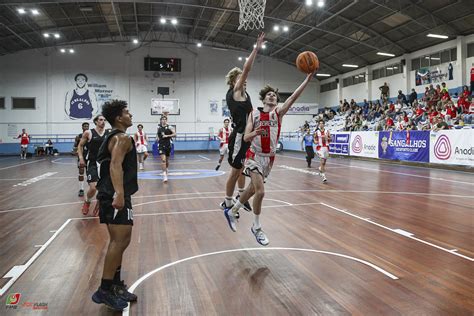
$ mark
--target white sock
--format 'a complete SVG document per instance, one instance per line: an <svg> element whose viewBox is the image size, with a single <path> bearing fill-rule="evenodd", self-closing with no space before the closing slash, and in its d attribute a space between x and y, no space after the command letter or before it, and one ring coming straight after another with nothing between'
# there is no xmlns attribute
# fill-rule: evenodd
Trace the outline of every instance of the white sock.
<svg viewBox="0 0 474 316"><path fill-rule="evenodd" d="M260 225L259 216L261 215L254 215L254 220L253 227L254 229L258 229L261 228L261 223Z"/></svg>
<svg viewBox="0 0 474 316"><path fill-rule="evenodd" d="M231 207L232 205L232 197L230 197L226 196L225 199L225 203L226 207Z"/></svg>
<svg viewBox="0 0 474 316"><path fill-rule="evenodd" d="M82 181L80 181L80 189L83 190L84 190L84 180Z"/></svg>
<svg viewBox="0 0 474 316"><path fill-rule="evenodd" d="M237 200L236 205L235 203L232 209L232 211L234 214L238 212L242 206L242 205L239 200L238 202Z"/></svg>
<svg viewBox="0 0 474 316"><path fill-rule="evenodd" d="M240 188L238 189L239 195L243 195L242 194L245 190L245 188Z"/></svg>

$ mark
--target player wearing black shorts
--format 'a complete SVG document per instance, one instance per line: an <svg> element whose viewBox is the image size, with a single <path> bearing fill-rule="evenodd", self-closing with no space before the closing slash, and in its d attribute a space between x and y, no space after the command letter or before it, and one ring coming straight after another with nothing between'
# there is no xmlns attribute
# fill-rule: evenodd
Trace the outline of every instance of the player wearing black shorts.
<svg viewBox="0 0 474 316"><path fill-rule="evenodd" d="M98 193L97 197L100 203L100 210L99 214L100 222L107 225L110 242L105 257L101 284L97 291L93 294L92 299L95 303L104 304L117 311L121 311L128 306L128 302L137 301L137 296L127 291L127 287L121 279L121 267L123 254L130 243L133 223L133 211L131 201L131 196L138 191L137 172L137 154L133 138L126 134L126 129L132 125L132 116L129 112L125 101L115 100L104 104L102 113L113 128L102 144L98 153L97 160L99 165L100 177L97 185Z"/></svg>
<svg viewBox="0 0 474 316"><path fill-rule="evenodd" d="M159 144L158 148L160 157L161 157L162 163L161 165L163 174L163 182L168 182L168 176L169 158L171 151L171 139L176 136L176 134L172 127L167 124L167 116L162 115L160 119L160 124L158 128L157 135L157 139L159 140Z"/></svg>
<svg viewBox="0 0 474 316"><path fill-rule="evenodd" d="M88 215L91 202L96 193L96 184L98 180L97 162L96 161L99 149L109 131L105 129L105 119L103 115L97 115L93 120L96 127L93 129L88 130L84 132L78 146L79 167L86 167L87 181L89 185L89 188L87 192L85 201L82 208L83 215ZM98 216L99 206L97 201L93 211L93 216ZM84 154L84 147L87 146L87 155Z"/></svg>
<svg viewBox="0 0 474 316"><path fill-rule="evenodd" d="M84 122L83 124L82 122L82 133L78 134L75 138L75 141L73 147L73 153L78 156L77 163L79 173L78 176L79 184L80 188L78 194L79 198L80 197L84 196L84 180L85 166L81 167L79 158L78 153L78 146L81 139L83 135L83 133L89 129L89 124L88 122ZM83 148L83 155L87 157L87 147L86 144Z"/></svg>
<svg viewBox="0 0 474 316"><path fill-rule="evenodd" d="M238 200L240 194L245 190L245 178L242 174L243 163L245 159L246 152L249 147L250 143L244 142L243 137L248 117L252 110L252 105L250 97L246 91L246 81L258 51L264 43L264 33L261 33L258 38L253 50L244 65L243 70L236 67L230 70L226 77L229 89L226 95L226 102L229 108L231 116L233 130L229 138L229 147L228 161L231 167L232 167L226 184L226 193L225 200L221 205L221 209L232 208L233 202L232 198L235 188L236 181L238 182L239 194L236 199ZM245 206L246 211L252 211L248 202Z"/></svg>

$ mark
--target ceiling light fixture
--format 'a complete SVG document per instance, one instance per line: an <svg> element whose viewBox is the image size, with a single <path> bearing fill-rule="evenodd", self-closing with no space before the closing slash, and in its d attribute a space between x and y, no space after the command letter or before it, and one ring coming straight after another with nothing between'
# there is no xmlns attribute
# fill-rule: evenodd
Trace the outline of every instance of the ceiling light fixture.
<svg viewBox="0 0 474 316"><path fill-rule="evenodd" d="M59 39L61 37L59 33L54 33L54 37L57 39Z"/></svg>
<svg viewBox="0 0 474 316"><path fill-rule="evenodd" d="M75 50L73 49L69 49L69 53L71 53L71 54L75 52Z"/></svg>
<svg viewBox="0 0 474 316"><path fill-rule="evenodd" d="M19 14L26 14L26 10L23 8L18 8L17 11Z"/></svg>
<svg viewBox="0 0 474 316"><path fill-rule="evenodd" d="M288 32L289 31L289 27L287 26L283 26L283 32Z"/></svg>
<svg viewBox="0 0 474 316"><path fill-rule="evenodd" d="M138 39L133 39L132 43L133 41L133 44L138 44L139 43Z"/></svg>
<svg viewBox="0 0 474 316"><path fill-rule="evenodd" d="M328 77L332 76L329 74L319 73L317 74L316 75L316 76L321 77Z"/></svg>
<svg viewBox="0 0 474 316"><path fill-rule="evenodd" d="M174 17L171 21L172 24L175 25L178 23L177 19L175 18Z"/></svg>
<svg viewBox="0 0 474 316"><path fill-rule="evenodd" d="M305 2L307 6L311 6L313 4L312 0L306 0Z"/></svg>
<svg viewBox="0 0 474 316"><path fill-rule="evenodd" d="M343 64L342 67L354 68L358 68L358 65L350 64Z"/></svg>
<svg viewBox="0 0 474 316"><path fill-rule="evenodd" d="M165 18L161 18L160 21L161 24L166 24L166 19Z"/></svg>
<svg viewBox="0 0 474 316"><path fill-rule="evenodd" d="M267 45L266 47L266 44L262 44L262 49L266 49Z"/></svg>
<svg viewBox="0 0 474 316"><path fill-rule="evenodd" d="M279 31L280 27L278 25L274 25L273 28L274 31Z"/></svg>
<svg viewBox="0 0 474 316"><path fill-rule="evenodd" d="M67 51L63 48L61 48L60 51L61 53L65 53Z"/></svg>
<svg viewBox="0 0 474 316"><path fill-rule="evenodd" d="M243 58L242 57L238 57L238 60L241 61L242 61Z"/></svg>
<svg viewBox="0 0 474 316"><path fill-rule="evenodd" d="M325 4L324 1L320 0L319 2L318 0L317 6L321 8L322 6L323 8Z"/></svg>
<svg viewBox="0 0 474 316"><path fill-rule="evenodd" d="M438 38L442 39L446 39L449 38L449 37L445 35L433 34L429 33L431 34L427 34L427 37Z"/></svg>
<svg viewBox="0 0 474 316"><path fill-rule="evenodd" d="M39 15L39 11L36 9L31 9L31 13L34 15Z"/></svg>
<svg viewBox="0 0 474 316"><path fill-rule="evenodd" d="M393 57L396 55L394 54L381 52L377 52L377 55L392 57Z"/></svg>
<svg viewBox="0 0 474 316"><path fill-rule="evenodd" d="M43 33L43 35L45 38L49 38L51 36L47 33Z"/></svg>
<svg viewBox="0 0 474 316"><path fill-rule="evenodd" d="M201 43L197 43L197 47L202 47L202 44Z"/></svg>

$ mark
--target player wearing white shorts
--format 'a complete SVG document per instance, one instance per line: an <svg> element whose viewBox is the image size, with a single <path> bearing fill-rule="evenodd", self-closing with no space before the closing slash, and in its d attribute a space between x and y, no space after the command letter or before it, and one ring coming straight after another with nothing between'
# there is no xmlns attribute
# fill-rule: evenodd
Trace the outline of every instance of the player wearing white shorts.
<svg viewBox="0 0 474 316"><path fill-rule="evenodd" d="M139 164L139 169L142 170L144 169L144 162L148 156L147 148L148 144L148 140L147 136L143 130L143 126L144 125L140 124L137 126L138 130L134 135L134 139L136 146L137 155Z"/></svg>
<svg viewBox="0 0 474 316"><path fill-rule="evenodd" d="M220 141L220 148L219 146L220 158L218 164L215 169L217 171L220 167L223 160L225 154L228 154L229 150L228 147L229 141L229 137L232 131L232 130L229 126L230 121L227 117L224 121L224 126L220 129L219 130L218 134L218 138Z"/></svg>
<svg viewBox="0 0 474 316"><path fill-rule="evenodd" d="M320 159L319 173L324 183L328 181L325 174L325 168L326 162L329 156L329 149L328 147L331 140L331 136L329 131L325 130L325 125L323 120L319 121L318 129L314 135L314 142L316 146L317 153Z"/></svg>
<svg viewBox="0 0 474 316"><path fill-rule="evenodd" d="M238 211L249 198L254 195L253 204L254 220L251 230L259 244L266 246L270 243L262 229L259 218L263 199L265 193L264 188L264 181L270 173L274 161L280 133L282 118L301 94L315 73L308 74L306 78L290 97L287 99L283 105L278 105L279 98L278 91L268 85L260 91L260 99L263 103L263 107L254 110L248 120L244 134L244 141L251 141L250 147L247 151L244 167L244 175L251 177L251 182L241 195L240 198L232 208L226 208L224 214L231 229L236 232L236 216Z"/></svg>

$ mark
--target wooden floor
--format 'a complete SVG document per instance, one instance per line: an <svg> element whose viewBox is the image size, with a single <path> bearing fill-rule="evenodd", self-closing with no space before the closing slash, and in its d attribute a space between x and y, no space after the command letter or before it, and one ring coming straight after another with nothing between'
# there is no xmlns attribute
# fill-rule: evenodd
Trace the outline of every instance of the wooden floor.
<svg viewBox="0 0 474 316"><path fill-rule="evenodd" d="M160 179L139 180L140 189L133 198L135 216L132 241L124 256L123 277L139 298L123 315L456 315L474 315L474 173L393 165L371 161L331 158L327 171L328 183L324 185L315 173L316 168L308 169L302 153L287 153L277 157L273 171L267 182L261 222L271 242L268 247L261 247L250 232L253 216L243 210L237 233L230 230L218 205L223 199L227 173L212 177L175 180L163 185ZM0 276L0 288L5 292L0 299L2 306L10 293L21 293L21 301L17 309L0 306L0 315L38 314L33 303L47 303L47 315L113 315L105 307L93 303L90 298L99 284L107 241L106 228L95 219L81 215L81 199L77 197L77 169L74 157L63 157L22 160L16 157L0 158ZM198 170L214 170L217 153L186 153L177 155L170 165L171 175L192 175ZM160 169L158 161L147 161L147 171ZM223 171L229 171L225 163Z"/></svg>

